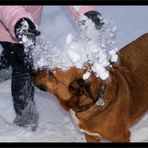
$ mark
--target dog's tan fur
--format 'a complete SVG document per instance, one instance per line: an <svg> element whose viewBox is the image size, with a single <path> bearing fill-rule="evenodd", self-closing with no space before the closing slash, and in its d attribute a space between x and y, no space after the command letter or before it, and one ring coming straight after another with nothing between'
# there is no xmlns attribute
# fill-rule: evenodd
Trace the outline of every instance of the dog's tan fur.
<svg viewBox="0 0 148 148"><path fill-rule="evenodd" d="M94 104L88 109L84 111L80 112L75 112L75 115L79 121L78 125L80 129L85 131L85 137L88 142L99 142L102 138L114 142L128 142L130 139L130 135L129 128L138 121L144 114L148 109L148 51L148 34L145 34L120 50L119 55L119 64L115 63L108 69L110 74L109 79L105 82L103 82L106 87L103 96L105 102L104 106ZM53 73L49 74L45 71L38 71L33 77L33 82L37 87L41 87L55 95L63 107L67 110L73 109L75 107L80 107L92 101L88 96L83 93L79 95L77 94L81 88L76 84L77 80L82 79L85 70L78 69L73 67L66 71L62 71L61 69L55 69ZM86 80L84 84L87 91L92 98L96 98L100 96L98 96L102 81L98 78L92 73L88 80Z"/></svg>

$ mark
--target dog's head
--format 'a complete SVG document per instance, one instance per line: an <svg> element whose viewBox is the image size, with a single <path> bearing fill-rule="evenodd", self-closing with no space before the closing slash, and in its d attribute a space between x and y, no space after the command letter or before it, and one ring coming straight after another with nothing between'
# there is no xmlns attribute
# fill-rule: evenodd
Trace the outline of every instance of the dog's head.
<svg viewBox="0 0 148 148"><path fill-rule="evenodd" d="M67 110L73 108L78 108L86 104L90 104L93 100L97 99L98 97L100 86L101 81L95 77L96 76L92 73L88 79L84 81L83 79L83 75L85 72L85 70L80 69L72 67L72 68L69 69L65 71L61 69L57 68L52 72L45 71L47 70L37 71L34 75L33 73L32 80L34 85L40 89L46 91L48 91L55 95L59 101L62 106Z"/></svg>

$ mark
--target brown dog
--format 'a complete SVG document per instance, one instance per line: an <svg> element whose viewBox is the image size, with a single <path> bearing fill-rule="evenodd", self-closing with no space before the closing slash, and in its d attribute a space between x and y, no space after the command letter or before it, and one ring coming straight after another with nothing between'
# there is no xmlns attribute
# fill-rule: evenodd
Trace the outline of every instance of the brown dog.
<svg viewBox="0 0 148 148"><path fill-rule="evenodd" d="M70 111L72 116L80 130L84 131L87 142L98 142L102 139L108 140L114 142L126 142L130 141L130 133L129 128L141 119L141 118L148 109L148 47L148 34L145 34L136 40L120 50L119 55L119 63L113 63L111 67L108 68L110 75L108 81L103 81L98 78L92 73L88 80L83 81L82 77L86 70L77 69L73 67L66 71L62 71L61 69L55 69L53 73L49 73L45 71L38 71L33 77L33 83L38 87L52 93L56 96L60 103L65 109ZM101 103L97 100L102 101Z"/></svg>

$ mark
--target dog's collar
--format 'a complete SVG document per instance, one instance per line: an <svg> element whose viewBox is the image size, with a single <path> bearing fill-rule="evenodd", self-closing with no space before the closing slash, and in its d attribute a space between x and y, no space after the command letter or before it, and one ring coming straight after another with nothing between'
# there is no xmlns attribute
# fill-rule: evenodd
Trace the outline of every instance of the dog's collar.
<svg viewBox="0 0 148 148"><path fill-rule="evenodd" d="M106 86L104 82L102 80L101 82L101 86L99 92L99 98L98 96L95 100L92 96L89 95L85 89L84 90L85 95L89 97L90 99L91 97L92 102L90 103L77 108L76 107L72 108L73 111L78 112L83 112L89 109L94 105L96 104L98 106L104 106L105 104L104 97L103 96L105 92L106 88Z"/></svg>

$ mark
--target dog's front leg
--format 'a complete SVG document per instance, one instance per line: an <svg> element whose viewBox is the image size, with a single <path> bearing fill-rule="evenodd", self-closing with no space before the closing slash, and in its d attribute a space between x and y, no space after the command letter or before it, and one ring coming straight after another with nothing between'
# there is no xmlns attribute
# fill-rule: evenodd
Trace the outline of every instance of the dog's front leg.
<svg viewBox="0 0 148 148"><path fill-rule="evenodd" d="M101 138L97 136L93 136L86 134L85 135L86 141L89 143L100 143Z"/></svg>

